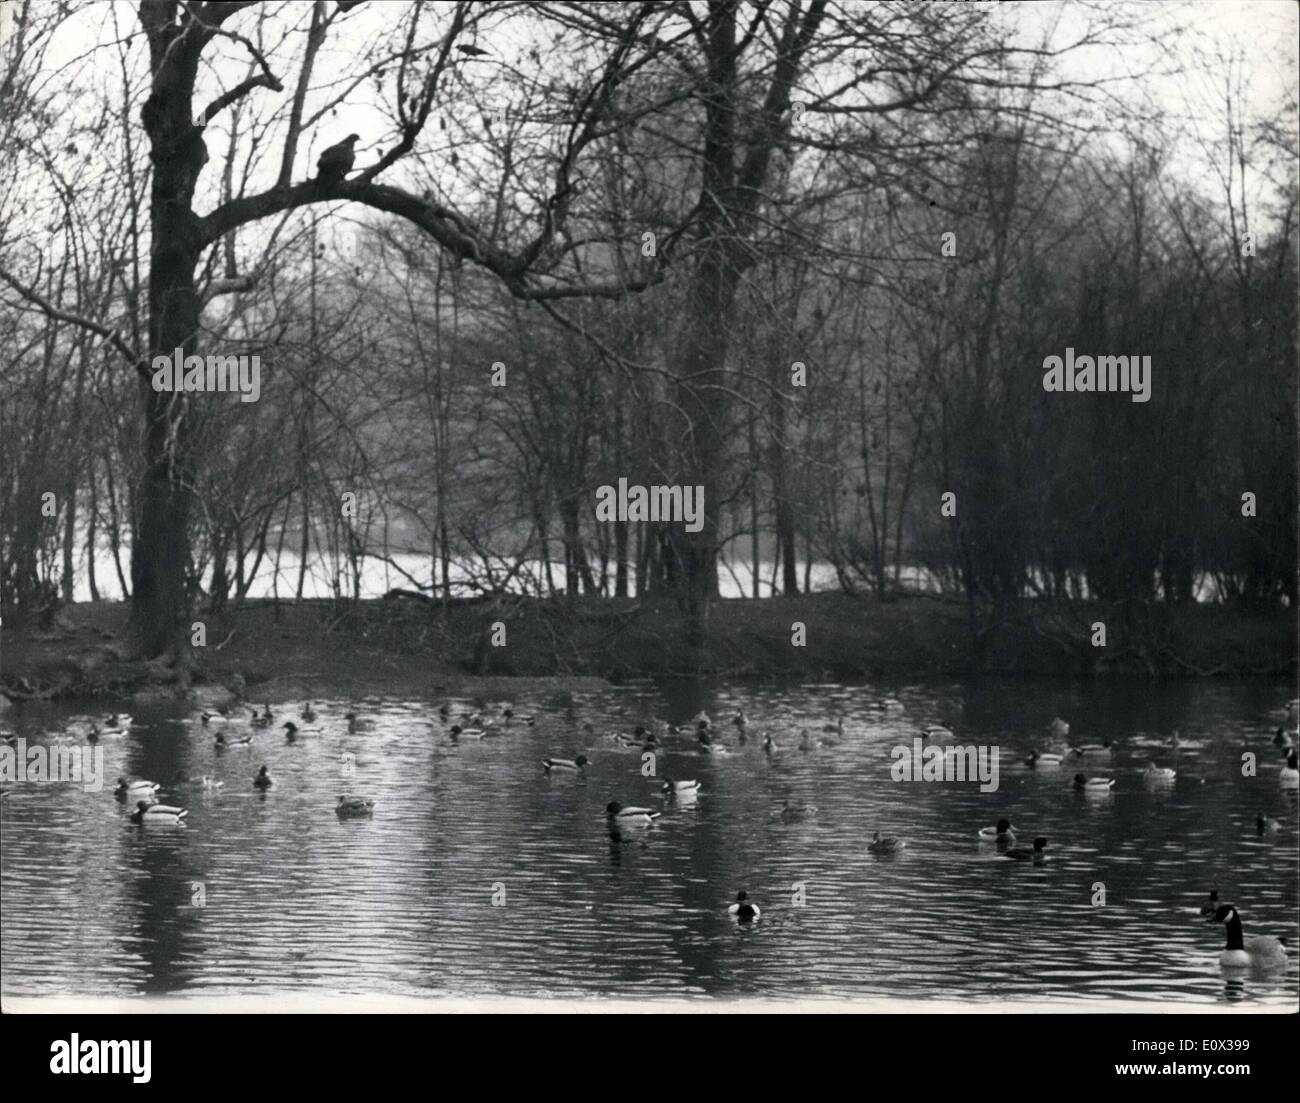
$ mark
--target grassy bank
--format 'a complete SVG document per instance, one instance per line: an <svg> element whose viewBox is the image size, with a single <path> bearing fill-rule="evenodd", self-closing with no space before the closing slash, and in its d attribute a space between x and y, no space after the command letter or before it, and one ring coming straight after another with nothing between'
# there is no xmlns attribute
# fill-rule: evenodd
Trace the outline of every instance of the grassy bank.
<svg viewBox="0 0 1300 1103"><path fill-rule="evenodd" d="M791 677L819 679L966 674L1196 676L1293 676L1296 669L1296 619L1286 610L1252 611L1216 606L1076 610L1070 615L1030 605L980 623L977 645L965 603L923 595L880 601L834 593L799 597L718 602L711 615L709 650L694 656L684 647L685 621L674 602L542 602L515 600L459 605L446 610L408 597L351 603L307 602L298 605L258 601L217 616L203 616L207 645L195 650L194 684L223 685L255 696L389 693L408 695L491 693L498 678L557 678L573 688L634 677L709 674L730 677ZM167 693L177 688L174 670L123 659L127 606L100 602L66 608L47 631L6 631L0 656L0 685L10 696ZM1106 623L1106 647L1090 643L1095 621ZM492 644L493 625L504 625L504 646ZM798 623L803 625L803 645L794 645Z"/></svg>

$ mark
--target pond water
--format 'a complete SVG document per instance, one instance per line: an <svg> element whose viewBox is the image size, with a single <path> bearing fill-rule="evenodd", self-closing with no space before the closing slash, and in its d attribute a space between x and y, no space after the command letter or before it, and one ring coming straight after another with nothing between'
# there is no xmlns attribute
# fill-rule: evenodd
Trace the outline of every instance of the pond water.
<svg viewBox="0 0 1300 1103"><path fill-rule="evenodd" d="M288 745L278 727L258 730L251 749L214 749L214 731L176 705L137 709L130 733L101 739L106 777L137 776L162 782L161 800L189 808L186 827L132 826L109 781L99 793L72 782L9 781L0 809L0 986L9 995L228 994L278 992L385 993L408 995L907 998L1294 1005L1298 996L1296 793L1282 788L1272 735L1292 688L1268 682L1179 684L983 681L861 686L648 685L511 702L538 722L456 745L427 701L317 701L319 731ZM891 748L911 741L923 722L949 725L960 743L1000 747L1000 785L891 781ZM1287 936L1290 966L1278 974L1225 974L1217 964L1225 932L1198 915L1209 888L1239 906L1247 932ZM1113 760L1086 766L1117 781L1100 797L1072 790L1075 767L1031 770L1022 763L1056 714L1072 721L1072 743L1115 741ZM657 755L657 779L642 777L640 754L603 738L653 717L682 724L706 709L732 753L701 755L689 736ZM38 746L70 740L68 708L30 705L4 713L0 726ZM976 833L1005 815L1018 827L1021 844L1048 837L1047 862L1008 860ZM610 800L665 809L655 826L611 837L603 809ZM664 776L699 779L703 793L692 803L665 805L656 793ZM800 752L797 732L843 719L838 744ZM339 820L334 805L341 792L375 800L373 818ZM756 926L737 925L726 909L741 888L763 909ZM540 759L587 753L586 774L544 775ZM908 846L890 858L869 852L874 831L906 837ZM1173 784L1150 784L1141 772L1150 761L1178 770ZM205 773L225 782L214 790L172 781ZM818 809L805 820L780 815L785 801ZM744 746L729 721L738 708L750 718ZM350 734L344 713L355 706L370 729ZM494 713L503 702L454 702L451 707ZM1257 834L1259 813L1283 821L1276 834ZM1258 754L1258 776L1242 776L1242 752ZM263 763L276 781L266 792L251 783ZM897 697L904 711L878 712L874 702ZM302 724L296 700L274 711ZM764 730L779 744L775 755L762 751ZM226 727L248 734L247 713ZM1184 743L1161 747L1176 728Z"/></svg>

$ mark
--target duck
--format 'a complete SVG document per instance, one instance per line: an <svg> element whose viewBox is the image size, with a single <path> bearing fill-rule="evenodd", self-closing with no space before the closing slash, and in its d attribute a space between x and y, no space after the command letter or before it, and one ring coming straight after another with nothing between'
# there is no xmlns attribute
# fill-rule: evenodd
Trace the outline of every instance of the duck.
<svg viewBox="0 0 1300 1103"><path fill-rule="evenodd" d="M1045 837L1038 837L1034 839L1032 850L1026 847L1013 847L1003 852L1003 857L1014 860L1032 860L1037 864L1045 859L1044 851L1048 841Z"/></svg>
<svg viewBox="0 0 1300 1103"><path fill-rule="evenodd" d="M355 753L344 751L339 756L340 763L345 764L355 764L356 760Z"/></svg>
<svg viewBox="0 0 1300 1103"><path fill-rule="evenodd" d="M1087 758L1096 759L1106 759L1112 757L1112 750L1110 740L1100 744L1087 744L1071 748L1070 752L1075 759Z"/></svg>
<svg viewBox="0 0 1300 1103"><path fill-rule="evenodd" d="M1075 775L1073 784L1075 789L1093 792L1106 792L1115 785L1115 779L1106 777L1094 777L1090 778L1081 773Z"/></svg>
<svg viewBox="0 0 1300 1103"><path fill-rule="evenodd" d="M198 782L203 789L216 789L224 786L225 782L211 775L203 775Z"/></svg>
<svg viewBox="0 0 1300 1103"><path fill-rule="evenodd" d="M261 715L257 714L255 710L252 715L251 722L255 727L269 727L273 721L273 717L268 703L265 707L265 713Z"/></svg>
<svg viewBox="0 0 1300 1103"><path fill-rule="evenodd" d="M1202 905L1200 909L1200 914L1208 919L1212 919L1220 906L1219 899L1219 894L1217 890L1211 890L1207 899Z"/></svg>
<svg viewBox="0 0 1300 1103"><path fill-rule="evenodd" d="M142 779L129 780L120 776L114 794L120 799L137 801L142 800L153 801L161 787L159 783Z"/></svg>
<svg viewBox="0 0 1300 1103"><path fill-rule="evenodd" d="M291 743L295 741L298 735L315 734L320 734L320 729L315 727L303 728L299 729L293 721L286 721L282 726L286 733L286 741Z"/></svg>
<svg viewBox="0 0 1300 1103"><path fill-rule="evenodd" d="M300 716L303 721L307 723L312 723L317 719L317 715L310 701L303 706L300 712Z"/></svg>
<svg viewBox="0 0 1300 1103"><path fill-rule="evenodd" d="M772 738L769 732L764 736L763 747L764 753L770 756L779 752L779 747Z"/></svg>
<svg viewBox="0 0 1300 1103"><path fill-rule="evenodd" d="M484 730L479 728L463 728L459 725L452 725L448 732L449 736L453 742L458 742L463 739L466 740L481 740L486 734Z"/></svg>
<svg viewBox="0 0 1300 1103"><path fill-rule="evenodd" d="M547 773L554 771L573 771L582 772L589 763L588 757L581 754L573 759L549 758L542 760L542 769Z"/></svg>
<svg viewBox="0 0 1300 1103"><path fill-rule="evenodd" d="M1293 749L1288 756L1286 764L1280 771L1279 782L1282 787L1292 789L1300 787L1300 770L1298 770L1297 753Z"/></svg>
<svg viewBox="0 0 1300 1103"><path fill-rule="evenodd" d="M701 786L699 780L675 780L666 776L661 791L671 797L688 797L698 795L701 790Z"/></svg>
<svg viewBox="0 0 1300 1103"><path fill-rule="evenodd" d="M350 734L355 734L360 731L369 731L373 726L372 722L366 719L361 719L355 711L350 711L345 714L345 718L348 722L348 729Z"/></svg>
<svg viewBox="0 0 1300 1103"><path fill-rule="evenodd" d="M834 724L828 724L823 726L821 730L823 734L839 735L843 736L843 720L840 716Z"/></svg>
<svg viewBox="0 0 1300 1103"><path fill-rule="evenodd" d="M872 841L868 845L868 850L872 853L878 855L893 855L907 846L906 840L898 837L890 836L882 837L880 832L876 830Z"/></svg>
<svg viewBox="0 0 1300 1103"><path fill-rule="evenodd" d="M1057 739L1067 739L1070 731L1070 724L1058 716L1051 721L1050 730L1053 737Z"/></svg>
<svg viewBox="0 0 1300 1103"><path fill-rule="evenodd" d="M130 729L133 723L133 717L128 714L123 714L111 713L104 720L105 729L109 731L118 732L123 732Z"/></svg>
<svg viewBox="0 0 1300 1103"><path fill-rule="evenodd" d="M885 698L877 698L870 702L868 706L876 711L905 711L905 707L902 702L895 698L887 697Z"/></svg>
<svg viewBox="0 0 1300 1103"><path fill-rule="evenodd" d="M661 816L660 812L640 807L626 807L615 801L611 801L606 806L606 815L612 826L623 827L649 827Z"/></svg>
<svg viewBox="0 0 1300 1103"><path fill-rule="evenodd" d="M227 723L228 717L219 713L211 713L205 710L200 713L201 722L204 726L208 726L213 723Z"/></svg>
<svg viewBox="0 0 1300 1103"><path fill-rule="evenodd" d="M146 801L142 800L137 802L136 810L130 814L130 821L136 824L182 825L184 818L188 813L187 809L157 804L151 804Z"/></svg>
<svg viewBox="0 0 1300 1103"><path fill-rule="evenodd" d="M743 734L747 728L748 722L743 710L737 712L732 721L733 726L741 733Z"/></svg>
<svg viewBox="0 0 1300 1103"><path fill-rule="evenodd" d="M1032 768L1049 768L1062 766L1063 755L1052 752L1040 752L1036 750L1024 760L1026 765Z"/></svg>
<svg viewBox="0 0 1300 1103"><path fill-rule="evenodd" d="M1285 944L1281 939L1265 935L1244 935L1239 913L1233 904L1225 904L1219 907L1210 921L1225 924L1227 939L1226 946L1219 959L1223 968L1286 968L1288 956Z"/></svg>
<svg viewBox="0 0 1300 1103"><path fill-rule="evenodd" d="M1150 782L1172 782L1176 776L1176 769L1169 767L1161 767L1151 762L1146 768L1143 773L1144 779Z"/></svg>
<svg viewBox="0 0 1300 1103"><path fill-rule="evenodd" d="M253 780L253 785L258 788L265 789L271 787L274 783L273 779L269 774L267 765L262 765Z"/></svg>
<svg viewBox="0 0 1300 1103"><path fill-rule="evenodd" d="M340 795L336 807L336 814L341 818L358 818L372 815L375 801L362 798Z"/></svg>
<svg viewBox="0 0 1300 1103"><path fill-rule="evenodd" d="M100 736L100 732L96 724L92 723L89 730L84 737L87 743L94 744L98 743Z"/></svg>
<svg viewBox="0 0 1300 1103"><path fill-rule="evenodd" d="M1274 745L1286 749L1290 749L1294 744L1294 734L1282 727L1278 727L1275 732L1273 740Z"/></svg>
<svg viewBox="0 0 1300 1103"><path fill-rule="evenodd" d="M1265 817L1262 813L1257 816L1257 834L1262 837L1268 835L1274 835L1281 831L1282 827L1281 821L1275 818Z"/></svg>
<svg viewBox="0 0 1300 1103"><path fill-rule="evenodd" d="M954 733L949 729L940 725L927 725L921 729L921 735L924 740L936 741L937 740L950 740L954 738Z"/></svg>
<svg viewBox="0 0 1300 1103"><path fill-rule="evenodd" d="M818 808L812 805L794 806L787 800L783 802L780 813L781 819L787 823L799 822L814 817L818 814Z"/></svg>
<svg viewBox="0 0 1300 1103"><path fill-rule="evenodd" d="M253 742L253 736L234 737L227 739L224 734L219 732L216 736L214 743L216 749L220 750L229 747L249 747Z"/></svg>
<svg viewBox="0 0 1300 1103"><path fill-rule="evenodd" d="M984 827L979 830L978 835L981 840L990 841L995 840L1001 842L1014 841L1016 837L1015 831L1009 820L1004 818L999 820L995 826Z"/></svg>
<svg viewBox="0 0 1300 1103"><path fill-rule="evenodd" d="M748 895L744 890L737 893L736 901L729 906L728 913L739 922L744 923L756 922L760 919L761 911L758 906L749 902Z"/></svg>

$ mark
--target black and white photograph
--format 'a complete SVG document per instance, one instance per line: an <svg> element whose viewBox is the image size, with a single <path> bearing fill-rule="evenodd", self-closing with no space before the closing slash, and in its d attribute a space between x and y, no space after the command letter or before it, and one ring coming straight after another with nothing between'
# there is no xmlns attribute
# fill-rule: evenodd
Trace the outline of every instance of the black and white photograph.
<svg viewBox="0 0 1300 1103"><path fill-rule="evenodd" d="M13 1016L113 1014L34 1058L51 1074L147 1076L147 1061L96 1039L132 1036L132 1015L307 1012L952 1014L1224 1015L1219 1052L1123 1042L1106 1074L1248 1076L1250 1023L1300 1007L1297 773L1297 240L1299 8L1289 0L597 0L0 0L0 1003Z"/></svg>

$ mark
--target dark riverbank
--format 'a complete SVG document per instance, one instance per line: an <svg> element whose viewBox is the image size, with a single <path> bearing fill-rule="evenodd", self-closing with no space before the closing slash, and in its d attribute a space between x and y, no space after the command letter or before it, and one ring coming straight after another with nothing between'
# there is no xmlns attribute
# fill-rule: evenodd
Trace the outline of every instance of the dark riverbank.
<svg viewBox="0 0 1300 1103"><path fill-rule="evenodd" d="M491 691L496 677L562 679L576 688L588 680L704 674L727 677L844 679L870 677L988 674L1039 676L1117 675L1168 678L1296 675L1296 618L1287 610L1250 611L1222 606L1075 610L1070 617L1029 603L987 627L980 647L973 646L967 608L963 602L916 595L883 602L834 593L799 597L718 602L711 615L711 648L700 662L684 647L685 621L672 601L567 603L512 600L439 607L405 597L351 604L314 601L298 605L258 601L217 616L203 616L207 645L195 650L194 685L222 685L261 697L302 692L390 693L424 695ZM0 686L10 697L110 695L173 691L175 674L158 666L121 659L128 609L121 603L75 605L62 611L50 631L6 631L0 663ZM1106 623L1106 647L1090 643L1096 621ZM504 645L492 645L493 624L504 625ZM802 646L795 646L799 624L803 625Z"/></svg>

